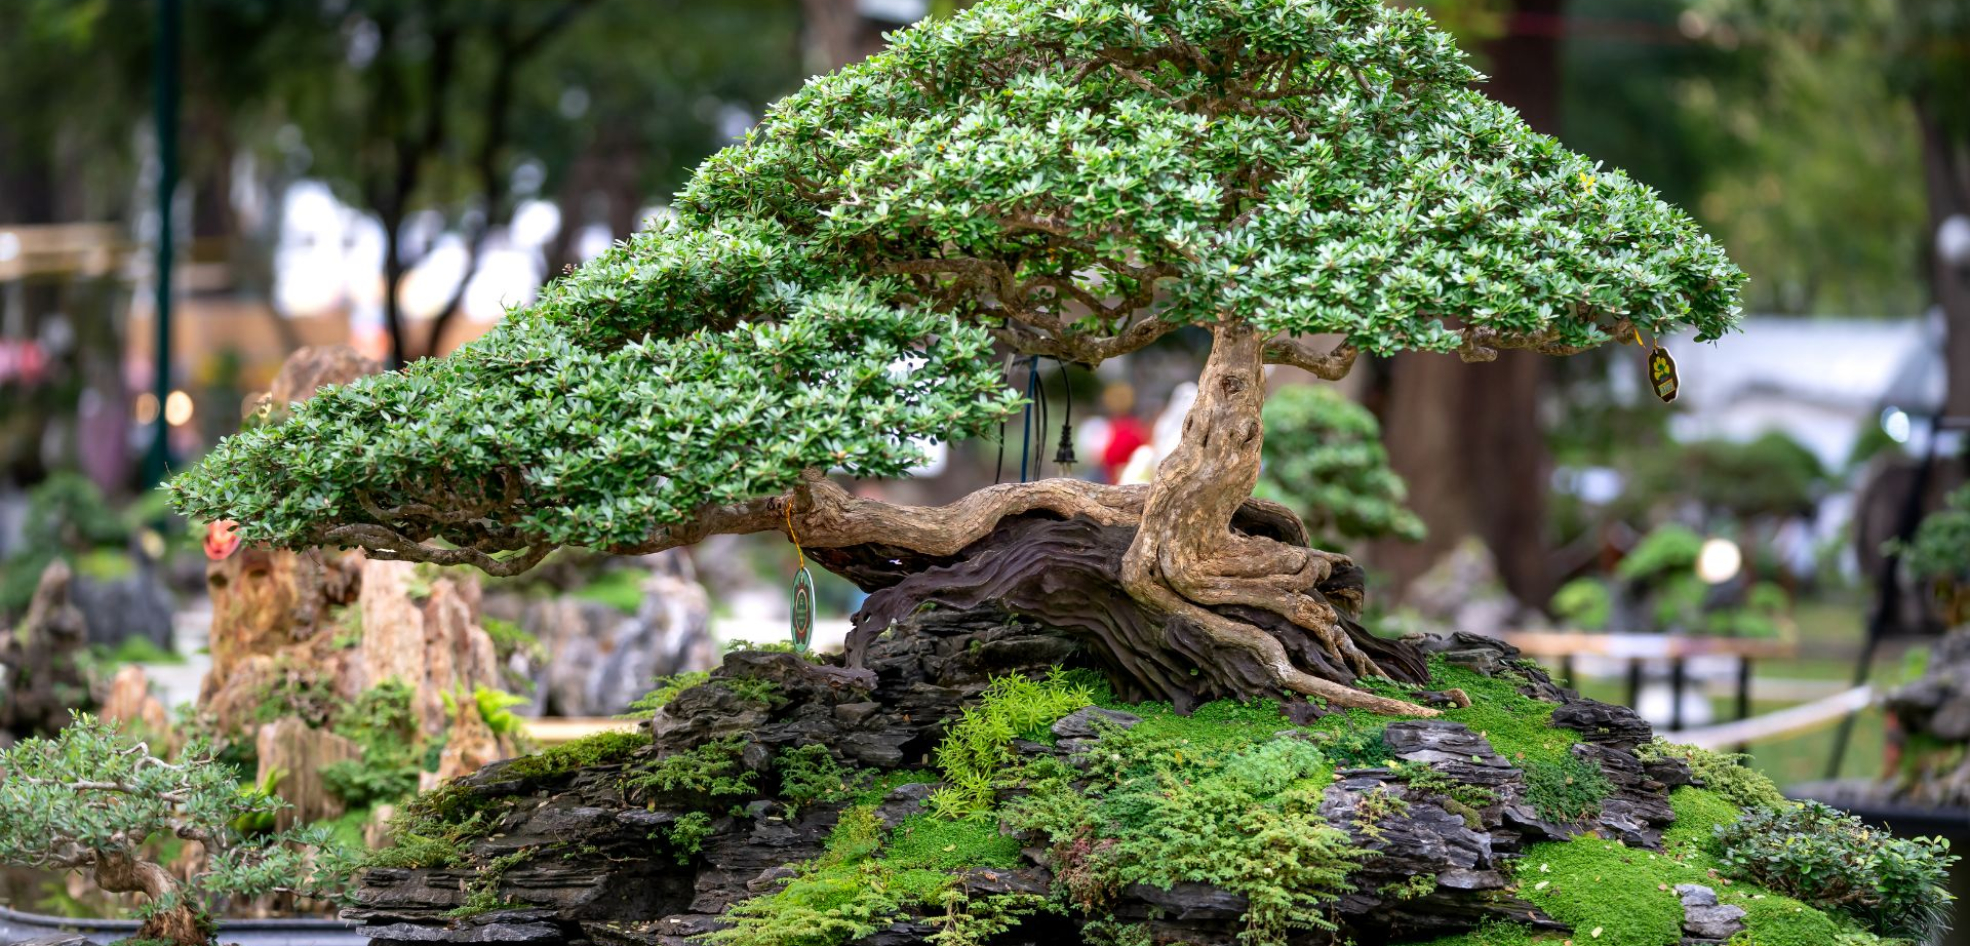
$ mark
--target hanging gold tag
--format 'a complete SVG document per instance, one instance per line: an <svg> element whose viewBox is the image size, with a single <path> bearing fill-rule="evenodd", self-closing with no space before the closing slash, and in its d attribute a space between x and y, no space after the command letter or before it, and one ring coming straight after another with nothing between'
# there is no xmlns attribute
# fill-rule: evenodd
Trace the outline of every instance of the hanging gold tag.
<svg viewBox="0 0 1970 946"><path fill-rule="evenodd" d="M1654 391L1663 402L1672 402L1676 399L1679 389L1679 378L1674 360L1666 350L1659 346L1653 346L1647 360L1649 381Z"/></svg>

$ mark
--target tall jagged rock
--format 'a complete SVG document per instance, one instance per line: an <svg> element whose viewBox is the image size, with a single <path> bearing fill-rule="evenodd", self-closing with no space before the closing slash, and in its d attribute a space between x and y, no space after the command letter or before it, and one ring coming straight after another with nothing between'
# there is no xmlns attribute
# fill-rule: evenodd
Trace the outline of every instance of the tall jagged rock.
<svg viewBox="0 0 1970 946"><path fill-rule="evenodd" d="M51 734L66 724L71 710L92 708L91 685L82 668L89 641L87 620L71 600L73 573L65 561L56 558L44 568L23 620L12 629L0 629L0 733L21 737Z"/></svg>

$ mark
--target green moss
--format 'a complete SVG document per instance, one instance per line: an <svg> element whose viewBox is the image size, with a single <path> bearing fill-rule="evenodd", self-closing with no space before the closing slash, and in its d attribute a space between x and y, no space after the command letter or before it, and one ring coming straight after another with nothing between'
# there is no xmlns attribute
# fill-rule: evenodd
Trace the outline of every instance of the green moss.
<svg viewBox="0 0 1970 946"><path fill-rule="evenodd" d="M1671 792L1669 801L1677 819L1663 834L1664 851L1679 857L1706 857L1716 828L1735 822L1742 813L1738 805L1715 790L1682 785Z"/></svg>
<svg viewBox="0 0 1970 946"><path fill-rule="evenodd" d="M1008 803L1000 813L1015 828L1037 832L1047 839L1058 899L1098 913L1120 889L1137 882L1167 889L1180 882L1207 882L1245 896L1249 903L1243 941L1254 946L1283 943L1294 930L1330 927L1325 907L1350 887L1346 877L1369 853L1354 847L1348 834L1324 822L1317 810L1332 764L1313 741L1257 736L1189 741L1197 729L1146 724L1105 736L1100 751L1090 754L1085 777L1055 761L1030 765L1023 770L1029 793Z"/></svg>
<svg viewBox="0 0 1970 946"><path fill-rule="evenodd" d="M491 860L480 870L468 886L466 901L443 915L453 918L462 918L513 907L513 903L499 893L499 887L506 872L532 857L534 849L525 848Z"/></svg>
<svg viewBox="0 0 1970 946"><path fill-rule="evenodd" d="M587 767L622 764L630 760L635 752L651 744L649 735L636 731L607 731L584 737L531 755L518 758L509 763L503 774L520 779L543 779L559 777Z"/></svg>
<svg viewBox="0 0 1970 946"><path fill-rule="evenodd" d="M420 868L461 866L467 862L471 843L492 833L498 817L516 802L510 797L489 797L454 783L446 783L406 802L388 824L391 844L361 857L356 866Z"/></svg>
<svg viewBox="0 0 1970 946"><path fill-rule="evenodd" d="M1685 882L1717 883L1700 872L1666 856L1624 846L1620 842L1581 837L1569 841L1537 844L1528 849L1518 868L1519 895L1575 930L1576 937L1603 946L1672 946L1681 939L1682 906L1673 886Z"/></svg>
<svg viewBox="0 0 1970 946"><path fill-rule="evenodd" d="M1707 788L1720 794L1741 808L1749 810L1775 809L1790 804L1783 793L1771 779L1747 765L1748 756L1722 753L1693 746L1668 743L1659 737L1638 749L1638 755L1645 761L1671 757L1683 760L1697 779Z"/></svg>
<svg viewBox="0 0 1970 946"><path fill-rule="evenodd" d="M1474 930L1426 941L1415 946L1531 946L1542 943L1559 943L1564 940L1560 935L1542 931L1536 931L1529 927L1498 920L1487 920Z"/></svg>
<svg viewBox="0 0 1970 946"><path fill-rule="evenodd" d="M893 867L957 870L973 867L1016 868L1023 865L1018 839L1000 834L997 817L982 816L956 820L919 814L901 822L889 836L885 858Z"/></svg>
<svg viewBox="0 0 1970 946"><path fill-rule="evenodd" d="M941 781L939 775L933 771L904 769L884 772L855 788L849 800L850 804L858 806L871 806L877 804L893 790L907 784L936 784Z"/></svg>
<svg viewBox="0 0 1970 946"><path fill-rule="evenodd" d="M656 687L630 704L629 711L619 718L640 719L649 717L685 690L706 683L710 677L709 671L686 672L659 678Z"/></svg>
<svg viewBox="0 0 1970 946"><path fill-rule="evenodd" d="M1720 900L1746 909L1746 931L1732 940L1733 946L1831 946L1842 939L1842 928L1831 916L1791 898L1770 894L1749 894L1726 895L1720 892Z"/></svg>
<svg viewBox="0 0 1970 946"><path fill-rule="evenodd" d="M956 872L975 867L1013 867L1019 863L1017 842L997 836L996 822L986 819L956 821L920 815L885 833L872 805L858 805L845 809L821 856L799 867L796 875L777 891L735 904L724 916L733 925L704 938L708 946L833 946L867 936L910 914L923 916L940 927L932 939L941 946L973 946L1015 925L1018 919L1048 905L1033 896L969 898L958 884Z"/></svg>
<svg viewBox="0 0 1970 946"><path fill-rule="evenodd" d="M1518 865L1518 893L1556 919L1575 927L1574 941L1600 946L1672 946L1680 940L1682 907L1674 886L1691 882L1715 890L1721 902L1745 908L1747 931L1736 943L1760 946L1803 946L1841 942L1832 935L1841 927L1832 917L1801 902L1753 884L1732 881L1718 876L1718 862L1711 854L1688 843L1689 836L1714 824L1729 803L1714 794L1683 787L1672 794L1672 807L1692 820L1676 838L1675 855L1625 847L1619 842L1586 837L1532 846Z"/></svg>

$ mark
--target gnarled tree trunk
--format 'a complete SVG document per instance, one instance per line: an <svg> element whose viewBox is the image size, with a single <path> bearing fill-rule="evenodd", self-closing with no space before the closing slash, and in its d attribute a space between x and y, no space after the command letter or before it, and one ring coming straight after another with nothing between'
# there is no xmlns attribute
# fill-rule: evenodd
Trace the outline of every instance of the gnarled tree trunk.
<svg viewBox="0 0 1970 946"><path fill-rule="evenodd" d="M171 874L160 865L125 855L100 855L91 868L98 888L111 893L143 893L153 904L166 903L170 905L149 915L137 930L136 939L165 941L193 946L212 942L215 930L211 920L195 903L189 902Z"/></svg>
<svg viewBox="0 0 1970 946"><path fill-rule="evenodd" d="M824 482L807 483L797 532L815 560L872 592L849 643L852 663L889 624L927 604L968 610L988 606L1031 617L1081 635L1093 660L1134 697L1166 699L1185 709L1207 699L1277 696L1281 690L1392 714L1433 715L1422 707L1349 687L1360 676L1379 675L1417 684L1427 679L1421 656L1409 645L1376 639L1353 620L1362 600L1362 573L1348 558L1307 547L1303 525L1285 508L1251 499L1260 464L1263 338L1246 325L1220 326L1180 443L1147 489L1051 480L982 490L941 509L907 509L845 498Z"/></svg>

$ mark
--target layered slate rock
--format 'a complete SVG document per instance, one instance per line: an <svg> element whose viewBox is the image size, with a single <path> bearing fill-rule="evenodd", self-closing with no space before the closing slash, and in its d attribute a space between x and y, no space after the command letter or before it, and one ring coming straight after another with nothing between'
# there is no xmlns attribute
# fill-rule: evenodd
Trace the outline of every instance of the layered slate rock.
<svg viewBox="0 0 1970 946"><path fill-rule="evenodd" d="M843 812L839 802L798 806L776 795L781 759L798 747L823 745L846 771L929 769L936 742L995 676L1082 664L1076 638L982 608L920 612L868 641L860 666L850 667L780 652L734 651L706 684L682 691L650 720L651 745L627 760L542 777L515 762L495 763L457 783L464 804L492 814L491 829L469 845L464 867L371 870L348 912L380 946L415 943L553 942L682 946L721 927L723 913L740 901L775 892L800 864L821 855ZM1318 814L1372 854L1349 879L1355 888L1333 903L1331 917L1360 942L1419 937L1471 928L1488 918L1562 931L1566 929L1514 892L1515 860L1530 844L1591 834L1654 850L1672 817L1668 788L1691 781L1688 770L1673 760L1644 765L1633 752L1651 733L1631 711L1575 698L1498 641L1461 634L1424 643L1455 665L1516 680L1527 695L1556 698L1553 723L1579 734L1574 756L1598 768L1612 788L1597 814L1573 825L1543 821L1529 802L1525 773L1478 732L1448 720L1399 720L1383 729L1384 765L1341 769L1322 794ZM1154 941L1233 946L1244 926L1245 898L1208 884L1180 883L1166 889L1138 884L1117 892L1106 918L1144 925ZM748 796L710 804L686 791L636 791L631 776L642 766L709 747L728 746L755 787ZM1051 743L1017 741L1015 752L1080 765L1106 735L1138 725L1135 713L1089 706L1054 722ZM963 885L970 894L1049 891L1053 882L1043 838L1021 838L1025 867L964 872ZM1091 918L1041 915L991 941L998 946L1079 942L1078 926ZM924 812L935 785L905 784L888 792L873 810L887 829ZM908 916L858 943L867 946L921 944L936 930L937 916ZM712 813L697 852L681 856L663 840L692 811ZM490 882L503 908L449 917ZM1290 716L1322 712L1303 703L1282 709L1279 738L1321 738L1295 727ZM1698 911L1691 937L1723 927ZM518 860L488 878L489 864Z"/></svg>

